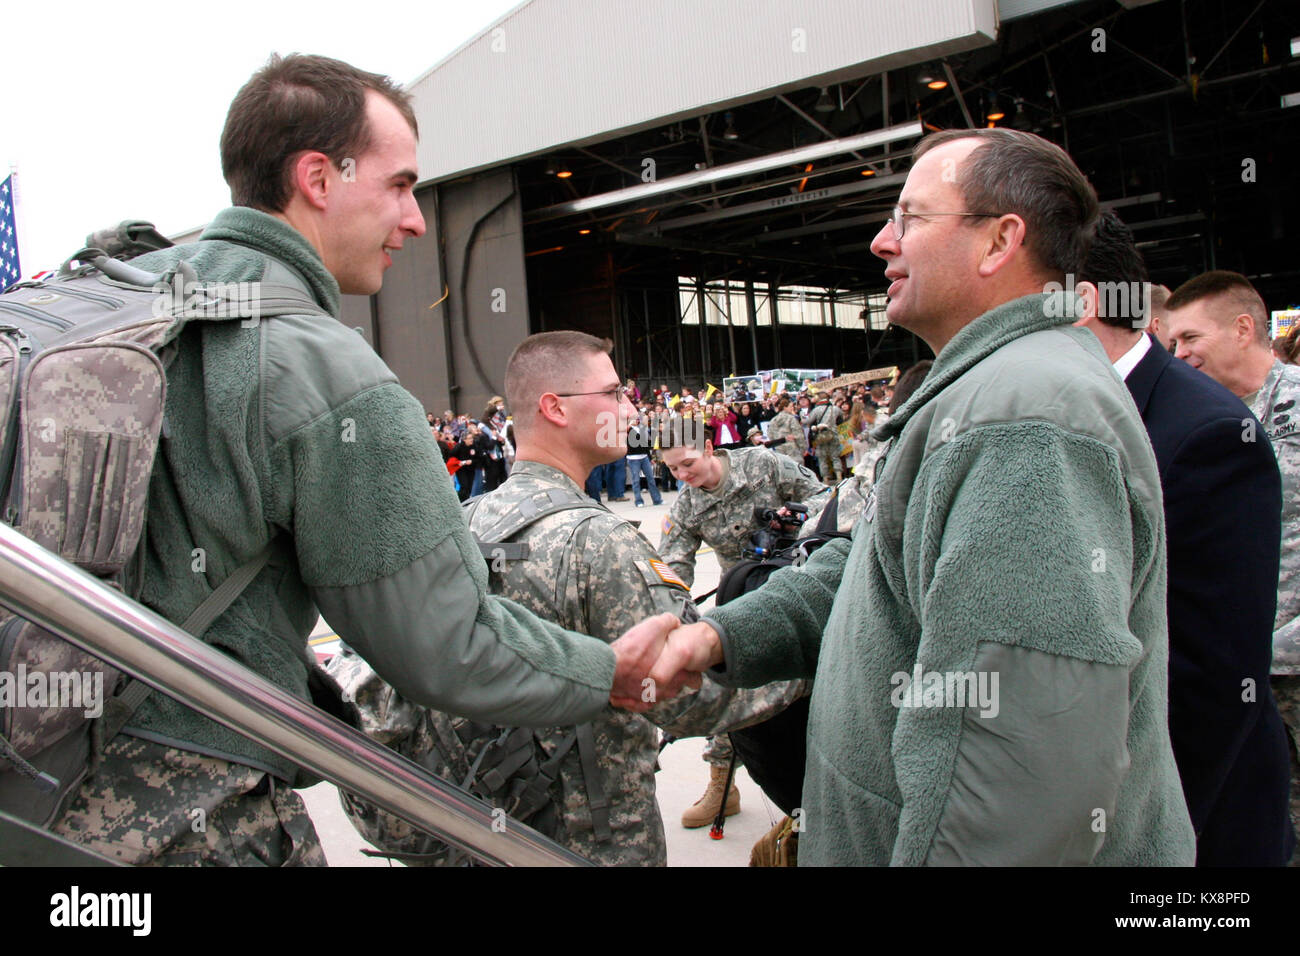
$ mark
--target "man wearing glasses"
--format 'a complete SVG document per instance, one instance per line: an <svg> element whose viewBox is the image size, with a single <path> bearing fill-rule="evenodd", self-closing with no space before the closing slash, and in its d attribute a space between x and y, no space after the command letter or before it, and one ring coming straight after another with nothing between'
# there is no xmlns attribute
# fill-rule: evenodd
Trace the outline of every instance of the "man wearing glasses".
<svg viewBox="0 0 1300 956"><path fill-rule="evenodd" d="M1095 339L1070 326L1075 310L1044 288L1080 271L1098 218L1096 194L1064 151L1036 136L1003 128L937 133L921 141L894 215L873 240L872 251L886 262L889 320L922 337L937 354L934 365L913 398L877 434L893 440L852 538L823 545L803 567L777 571L762 588L675 632L652 673L662 693L694 670L738 686L814 675L799 856L800 864L1191 865L1195 843L1167 731L1166 561L1159 475L1141 420Z"/></svg>

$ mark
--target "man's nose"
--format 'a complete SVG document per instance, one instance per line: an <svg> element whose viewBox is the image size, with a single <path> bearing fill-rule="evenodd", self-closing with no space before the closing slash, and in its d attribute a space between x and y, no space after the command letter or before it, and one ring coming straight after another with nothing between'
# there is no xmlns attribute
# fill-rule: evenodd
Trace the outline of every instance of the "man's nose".
<svg viewBox="0 0 1300 956"><path fill-rule="evenodd" d="M898 241L894 236L894 227L892 221L886 221L870 243L870 251L879 258L885 259L898 254Z"/></svg>
<svg viewBox="0 0 1300 956"><path fill-rule="evenodd" d="M405 198L406 206L401 224L401 228L410 235L418 238L426 233L426 225L418 203L412 191L408 191Z"/></svg>
<svg viewBox="0 0 1300 956"><path fill-rule="evenodd" d="M1174 353L1176 358L1186 361L1189 353L1184 342L1175 340L1174 345Z"/></svg>

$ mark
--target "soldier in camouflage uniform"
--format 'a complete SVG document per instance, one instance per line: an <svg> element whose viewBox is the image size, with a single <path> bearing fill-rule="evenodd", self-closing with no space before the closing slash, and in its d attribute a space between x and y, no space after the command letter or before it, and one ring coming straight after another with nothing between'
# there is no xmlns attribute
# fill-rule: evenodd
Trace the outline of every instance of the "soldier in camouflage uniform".
<svg viewBox="0 0 1300 956"><path fill-rule="evenodd" d="M809 430L809 439L815 452L823 481L829 484L836 478L843 479L845 470L840 458L841 442L838 427L842 419L841 412L828 395L822 394L818 399L808 418Z"/></svg>
<svg viewBox="0 0 1300 956"><path fill-rule="evenodd" d="M830 493L808 468L763 447L714 452L710 441L704 440L701 448L689 434L676 435L667 430L661 434L664 461L675 476L686 483L662 526L660 552L665 560L688 585L694 582L695 553L703 542L712 547L724 573L740 561L753 533L759 526L754 516L755 507L779 509L788 501L816 504ZM703 797L683 815L683 825L689 828L705 825L715 817L734 749L726 738L710 737L703 756L710 765L710 784ZM734 787L726 793L727 815L739 811L739 796Z"/></svg>
<svg viewBox="0 0 1300 956"><path fill-rule="evenodd" d="M1282 478L1282 534L1278 598L1273 645L1274 651L1270 681L1279 711L1290 735L1292 768L1291 809L1293 827L1300 831L1300 408L1300 367L1283 363L1275 358L1258 392L1243 397L1265 429L1272 444ZM1293 854L1292 866L1300 862Z"/></svg>
<svg viewBox="0 0 1300 956"><path fill-rule="evenodd" d="M788 501L813 505L830 492L811 470L765 448L748 448L714 452L710 441L704 441L702 451L692 447L672 446L670 438L664 442L663 459L673 474L686 483L663 523L659 550L664 559L689 586L694 582L695 553L703 543L713 548L724 573L741 560L744 550L751 546L750 534L760 528L753 514L756 507L779 509Z"/></svg>
<svg viewBox="0 0 1300 956"><path fill-rule="evenodd" d="M491 590L543 618L609 642L646 616L667 612L689 621L697 618L687 588L632 525L585 496L579 482L593 466L623 452L627 421L606 432L620 447L599 445L600 414L634 414L601 340L578 332L553 332L532 336L519 346L508 365L506 388L518 440L516 463L507 481L474 504L469 527L489 551L497 541L492 528L518 524L518 516L553 502L574 506L539 518L509 539L491 564ZM786 682L737 693L706 679L699 691L657 703L643 715L608 707L592 721L598 770L608 807L609 837L599 835L577 746L562 761L558 782L562 830L556 839L570 850L603 865L666 865L666 844L655 795L659 727L678 737L720 732L771 717L804 693L805 681ZM550 755L574 732L571 725L536 732L543 748ZM562 386L565 395L539 391ZM561 417L568 423L559 428L553 419Z"/></svg>
<svg viewBox="0 0 1300 956"><path fill-rule="evenodd" d="M801 528L797 537L801 539L808 537L816 531L821 514L833 499L837 504L835 527L830 530L848 534L866 506L873 483L871 475L854 474L837 484L829 496L821 496L810 506L805 522Z"/></svg>
<svg viewBox="0 0 1300 956"><path fill-rule="evenodd" d="M772 450L789 457L802 464L804 455L807 450L807 443L802 425L791 412L789 398L783 395L777 402L778 413L769 421L767 436L769 444Z"/></svg>
<svg viewBox="0 0 1300 956"><path fill-rule="evenodd" d="M1248 280L1235 273L1215 271L1194 278L1175 290L1167 301L1161 327L1176 355L1213 377L1243 399L1260 422L1273 446L1282 480L1282 532L1280 565L1270 684L1290 739L1292 771L1290 798L1292 825L1300 836L1300 406L1300 367L1283 363L1273 355L1268 334L1268 315L1264 303ZM1290 865L1300 865L1300 840Z"/></svg>

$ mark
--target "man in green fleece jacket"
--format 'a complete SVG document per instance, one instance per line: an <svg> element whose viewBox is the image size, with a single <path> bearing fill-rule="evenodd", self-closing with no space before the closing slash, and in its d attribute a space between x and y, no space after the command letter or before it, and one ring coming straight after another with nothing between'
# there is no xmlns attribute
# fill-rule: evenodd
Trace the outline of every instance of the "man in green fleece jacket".
<svg viewBox="0 0 1300 956"><path fill-rule="evenodd" d="M305 698L314 661L305 641L320 613L404 698L493 723L532 726L581 723L597 717L612 699L632 704L675 616L663 615L612 645L566 631L487 591L487 569L467 526L420 406L360 336L337 321L341 293L374 294L403 241L426 231L416 200L416 124L407 95L387 79L324 57L275 57L237 94L220 143L234 207L219 214L196 243L142 256L134 264L156 272L187 259L205 282L294 284L326 313L245 321L193 321L180 333L168 375L167 421L150 488L141 601L173 621L182 621L231 573L274 542L271 561L202 638L278 685ZM273 865L324 862L319 842L293 785L305 782L291 762L158 692L140 705L54 827L58 833L126 863Z"/></svg>
<svg viewBox="0 0 1300 956"><path fill-rule="evenodd" d="M887 261L889 319L925 338L938 357L921 387L875 435L892 442L852 540L827 543L804 567L778 571L760 591L711 612L703 622L675 631L653 672L661 697L688 673L712 666L719 681L747 686L779 678L814 677L799 856L800 864L1032 864L1192 865L1195 842L1167 731L1166 561L1160 485L1153 454L1134 404L1095 340L1077 330L1058 284L1082 265L1097 216L1096 195L1065 152L1037 137L1010 129L938 133L921 141L893 217L873 240L872 251Z"/></svg>

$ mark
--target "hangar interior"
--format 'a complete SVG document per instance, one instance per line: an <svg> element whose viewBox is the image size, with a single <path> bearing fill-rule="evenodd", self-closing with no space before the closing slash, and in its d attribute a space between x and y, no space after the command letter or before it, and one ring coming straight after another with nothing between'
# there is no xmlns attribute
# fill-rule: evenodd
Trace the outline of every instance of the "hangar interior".
<svg viewBox="0 0 1300 956"><path fill-rule="evenodd" d="M1291 0L1088 0L1062 3L1003 0L995 35L939 55L916 49L798 85L549 148L424 185L419 194L430 232L399 260L380 295L348 305L348 314L428 408L475 412L500 387L505 359L524 334L576 328L613 339L616 367L644 383L694 386L773 367L832 368L838 373L914 361L930 354L923 342L885 321L883 264L868 249L900 192L914 143L927 130L998 125L1038 132L1068 149L1100 194L1134 230L1155 281L1172 286L1208 268L1245 272L1275 310L1300 300L1300 267L1294 254L1300 226L1300 190L1291 167L1300 146L1300 7Z"/></svg>

